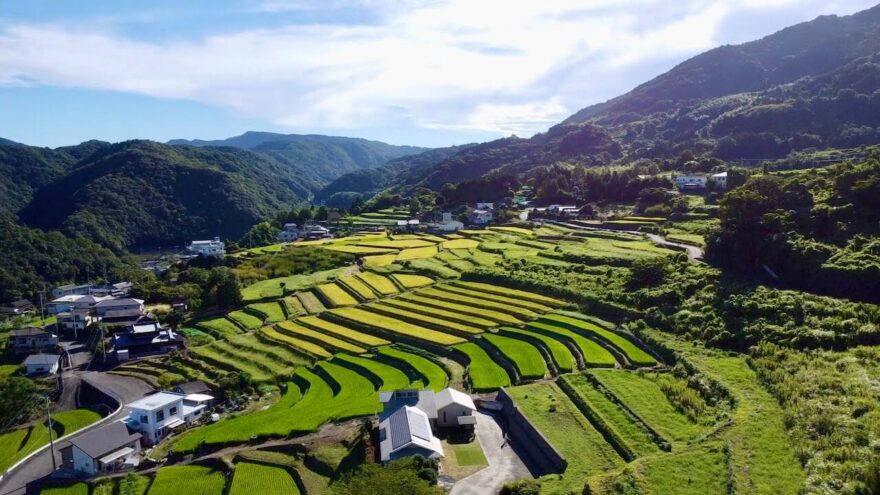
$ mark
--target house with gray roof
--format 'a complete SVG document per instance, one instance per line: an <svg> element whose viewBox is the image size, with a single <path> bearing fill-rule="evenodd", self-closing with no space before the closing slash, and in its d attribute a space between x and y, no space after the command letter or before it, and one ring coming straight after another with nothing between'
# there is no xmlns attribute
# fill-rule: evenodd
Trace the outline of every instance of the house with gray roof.
<svg viewBox="0 0 880 495"><path fill-rule="evenodd" d="M111 423L70 439L70 445L61 448L62 460L62 466L81 476L94 476L118 471L139 465L142 435L130 428L123 421L115 421Z"/></svg>

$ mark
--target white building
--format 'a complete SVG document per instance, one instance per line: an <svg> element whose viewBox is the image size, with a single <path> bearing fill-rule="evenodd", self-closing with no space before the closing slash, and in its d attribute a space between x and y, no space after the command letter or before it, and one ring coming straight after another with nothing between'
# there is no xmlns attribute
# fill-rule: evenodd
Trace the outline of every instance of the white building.
<svg viewBox="0 0 880 495"><path fill-rule="evenodd" d="M712 175L712 179L716 187L723 190L727 190L727 171L715 174Z"/></svg>
<svg viewBox="0 0 880 495"><path fill-rule="evenodd" d="M60 364L60 356L56 354L34 354L27 357L23 363L26 369L26 373L28 376L48 374L53 375L58 372Z"/></svg>
<svg viewBox="0 0 880 495"><path fill-rule="evenodd" d="M307 225L303 230L302 237L307 240L314 240L321 239L329 238L333 237L328 228L318 225Z"/></svg>
<svg viewBox="0 0 880 495"><path fill-rule="evenodd" d="M476 203L476 209L479 210L493 210L494 208L494 203L490 202L480 202Z"/></svg>
<svg viewBox="0 0 880 495"><path fill-rule="evenodd" d="M216 256L221 257L225 255L225 243L221 241L219 237L214 237L213 240L200 240L192 241L188 247L189 251L196 255L211 256Z"/></svg>
<svg viewBox="0 0 880 495"><path fill-rule="evenodd" d="M294 241L298 238L300 233L297 224L293 223L288 223L284 225L283 230L278 234L277 239L283 242L290 242Z"/></svg>
<svg viewBox="0 0 880 495"><path fill-rule="evenodd" d="M436 425L440 427L451 427L475 424L475 419L473 413L477 408L469 395L457 390L451 388L447 388L435 394L435 402L437 414Z"/></svg>
<svg viewBox="0 0 880 495"><path fill-rule="evenodd" d="M708 178L707 176L697 175L679 175L674 178L674 182L679 189L701 189L706 187Z"/></svg>
<svg viewBox="0 0 880 495"><path fill-rule="evenodd" d="M481 225L485 225L492 222L493 218L493 214L491 210L476 209L469 216L471 223Z"/></svg>
<svg viewBox="0 0 880 495"><path fill-rule="evenodd" d="M69 284L54 288L51 292L53 298L57 298L69 295L87 295L91 293L92 286L89 284Z"/></svg>
<svg viewBox="0 0 880 495"><path fill-rule="evenodd" d="M431 225L432 228L441 232L456 232L464 228L464 224L457 220L453 219L451 212L443 212L441 222Z"/></svg>
<svg viewBox="0 0 880 495"><path fill-rule="evenodd" d="M133 467L139 465L140 442L142 434L132 431L123 421L115 421L107 425L93 430L72 439L70 445L61 449L63 467L71 469L79 475L92 476L120 471L128 467Z"/></svg>
<svg viewBox="0 0 880 495"><path fill-rule="evenodd" d="M46 305L48 314L57 314L71 311L75 309L84 309L91 310L97 304L102 301L113 298L110 296L105 296L101 297L92 295L65 295L52 300Z"/></svg>
<svg viewBox="0 0 880 495"><path fill-rule="evenodd" d="M127 425L140 432L146 445L154 445L173 431L182 427L198 418L204 411L206 407L202 402L196 405L189 405L185 403L186 395L168 392L159 392L131 403L126 406L128 412Z"/></svg>
<svg viewBox="0 0 880 495"><path fill-rule="evenodd" d="M108 311L136 311L143 313L144 309L145 309L143 300L131 298L111 298L97 302L94 306L95 314L99 317L104 317Z"/></svg>

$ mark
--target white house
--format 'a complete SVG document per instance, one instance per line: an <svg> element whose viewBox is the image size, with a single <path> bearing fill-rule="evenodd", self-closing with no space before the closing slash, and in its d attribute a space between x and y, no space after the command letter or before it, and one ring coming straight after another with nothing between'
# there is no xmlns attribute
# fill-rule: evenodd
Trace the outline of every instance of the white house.
<svg viewBox="0 0 880 495"><path fill-rule="evenodd" d="M282 231L278 234L277 239L283 242L290 242L294 241L298 238L300 233L297 224L293 223L286 223Z"/></svg>
<svg viewBox="0 0 880 495"><path fill-rule="evenodd" d="M119 471L128 467L133 467L139 465L140 441L143 435L131 430L123 421L116 421L73 438L68 446L61 449L64 467L72 469L75 473L89 477Z"/></svg>
<svg viewBox="0 0 880 495"><path fill-rule="evenodd" d="M417 407L402 406L380 421L379 428L379 437L381 461L386 462L400 458L418 455L427 458L441 458L444 454L440 440L433 435L429 419L426 413Z"/></svg>
<svg viewBox="0 0 880 495"><path fill-rule="evenodd" d="M57 298L69 295L86 295L90 294L92 286L89 284L67 284L69 285L64 285L54 288L51 292L53 298Z"/></svg>
<svg viewBox="0 0 880 495"><path fill-rule="evenodd" d="M57 325L64 330L77 332L86 329L94 320L91 314L91 310L88 308L74 308L64 312L57 313Z"/></svg>
<svg viewBox="0 0 880 495"><path fill-rule="evenodd" d="M212 256L216 256L221 257L225 255L225 243L221 241L219 237L214 237L213 240L197 240L190 243L187 249L195 255Z"/></svg>
<svg viewBox="0 0 880 495"><path fill-rule="evenodd" d="M727 171L718 173L712 175L712 179L716 187L723 190L727 190Z"/></svg>
<svg viewBox="0 0 880 495"><path fill-rule="evenodd" d="M674 182L679 189L701 189L706 187L708 178L702 175L679 175L674 178Z"/></svg>
<svg viewBox="0 0 880 495"><path fill-rule="evenodd" d="M47 304L47 312L50 314L57 314L70 311L74 309L93 309L99 302L113 298L109 296L79 295L73 294L61 296L51 301Z"/></svg>
<svg viewBox="0 0 880 495"><path fill-rule="evenodd" d="M128 417L125 421L132 428L140 432L146 445L153 445L175 430L197 419L206 410L206 404L186 405L186 395L168 392L159 392L138 400L127 405Z"/></svg>
<svg viewBox="0 0 880 495"><path fill-rule="evenodd" d="M432 225L433 228L439 231L444 232L456 232L464 228L464 224L457 220L453 219L451 212L443 212L441 222Z"/></svg>
<svg viewBox="0 0 880 495"><path fill-rule="evenodd" d="M142 314L145 308L143 300L131 298L112 298L99 301L94 305L95 313L98 317L105 317L108 311L137 311Z"/></svg>
<svg viewBox="0 0 880 495"><path fill-rule="evenodd" d="M312 240L329 238L333 237L329 230L325 227L318 225L307 225L303 230L302 237L308 240Z"/></svg>
<svg viewBox="0 0 880 495"><path fill-rule="evenodd" d="M490 223L493 219L493 214L492 210L488 210L476 209L469 216L470 222L476 224L480 225L484 225Z"/></svg>
<svg viewBox="0 0 880 495"><path fill-rule="evenodd" d="M27 376L48 374L51 375L57 373L60 365L60 356L56 354L34 354L27 357L23 363L26 369Z"/></svg>
<svg viewBox="0 0 880 495"><path fill-rule="evenodd" d="M435 394L435 402L437 414L436 424L440 427L450 427L475 424L475 418L472 413L476 411L476 407L470 396L460 391L451 388L447 388Z"/></svg>

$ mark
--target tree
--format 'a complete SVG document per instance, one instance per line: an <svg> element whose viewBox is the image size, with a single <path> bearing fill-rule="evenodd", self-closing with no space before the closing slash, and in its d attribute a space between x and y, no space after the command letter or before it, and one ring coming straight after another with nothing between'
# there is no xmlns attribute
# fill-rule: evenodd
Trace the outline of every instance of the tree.
<svg viewBox="0 0 880 495"><path fill-rule="evenodd" d="M376 464L363 464L353 473L348 475L333 485L332 492L336 495L356 495L371 494L394 495L442 495L445 491L439 487L433 486L419 475L420 470L424 469L423 461L418 463L413 459L391 461L387 466Z"/></svg>
<svg viewBox="0 0 880 495"><path fill-rule="evenodd" d="M318 221L325 221L327 220L329 215L329 211L327 207L322 205L318 208L316 213L315 214L315 220Z"/></svg>
<svg viewBox="0 0 880 495"><path fill-rule="evenodd" d="M240 306L243 300L241 293L241 288L238 280L235 275L230 273L229 276L218 284L216 290L216 298L217 306L221 308L234 308Z"/></svg>
<svg viewBox="0 0 880 495"><path fill-rule="evenodd" d="M25 378L17 377L10 377L0 382L0 397L4 398L0 402L0 424L5 425L17 424L27 420L42 403L37 400L40 390L33 381Z"/></svg>
<svg viewBox="0 0 880 495"><path fill-rule="evenodd" d="M498 495L539 495L540 493L541 484L538 480L528 479L520 480L510 483L504 485Z"/></svg>
<svg viewBox="0 0 880 495"><path fill-rule="evenodd" d="M629 286L638 288L659 286L665 280L668 268L668 261L662 257L656 257L654 258L647 258L636 260L630 268Z"/></svg>
<svg viewBox="0 0 880 495"><path fill-rule="evenodd" d="M243 248L250 248L268 245L275 243L280 229L276 227L268 222L262 222L254 225L237 243Z"/></svg>

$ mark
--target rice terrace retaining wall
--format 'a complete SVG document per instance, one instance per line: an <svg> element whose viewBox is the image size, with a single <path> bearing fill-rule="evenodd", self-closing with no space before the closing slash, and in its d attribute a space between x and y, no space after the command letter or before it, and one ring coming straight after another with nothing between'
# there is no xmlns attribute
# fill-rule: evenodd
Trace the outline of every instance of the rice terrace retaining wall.
<svg viewBox="0 0 880 495"><path fill-rule="evenodd" d="M540 471L539 475L564 472L568 465L567 461L544 436L537 427L533 425L526 415L520 410L513 399L508 394L503 388L498 391L496 400L502 404L502 414L506 420L508 432L511 439L516 442L517 448L525 452L532 462Z"/></svg>

